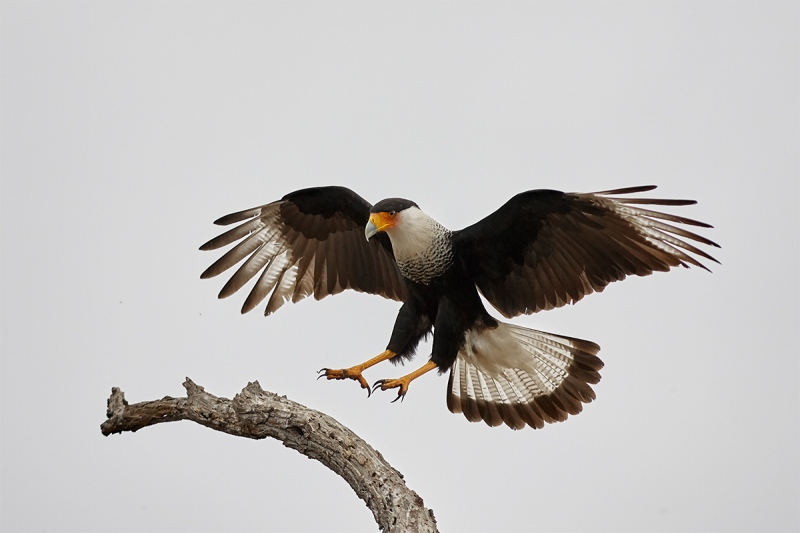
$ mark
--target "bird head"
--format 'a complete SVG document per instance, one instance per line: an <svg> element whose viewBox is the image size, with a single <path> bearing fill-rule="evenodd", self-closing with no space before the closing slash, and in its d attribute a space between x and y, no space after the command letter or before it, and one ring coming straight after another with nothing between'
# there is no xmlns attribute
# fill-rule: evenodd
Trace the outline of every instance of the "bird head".
<svg viewBox="0 0 800 533"><path fill-rule="evenodd" d="M398 198L391 198L380 201L371 208L369 220L365 228L365 236L368 241L374 235L379 232L386 232L390 234L394 228L402 227L402 222L410 207L418 210L417 204L409 200Z"/></svg>

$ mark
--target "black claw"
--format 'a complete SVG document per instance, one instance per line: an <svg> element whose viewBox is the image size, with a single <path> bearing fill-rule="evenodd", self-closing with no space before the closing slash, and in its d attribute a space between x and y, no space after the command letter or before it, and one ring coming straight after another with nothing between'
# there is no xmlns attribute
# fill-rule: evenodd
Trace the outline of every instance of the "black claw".
<svg viewBox="0 0 800 533"><path fill-rule="evenodd" d="M371 390L373 392L374 392L389 380L383 379L375 382ZM390 403L393 403L399 400L402 402L404 400L405 394L402 390L398 391L398 396Z"/></svg>
<svg viewBox="0 0 800 533"><path fill-rule="evenodd" d="M318 375L317 380L318 380L324 377L328 377L328 373L332 370L328 368L323 368L318 371ZM357 379L353 376L346 375L344 371L340 371L343 375L340 377L335 377L331 379ZM374 389L370 389L370 386L363 387L361 388L366 388L369 399ZM380 381L385 381L384 379Z"/></svg>

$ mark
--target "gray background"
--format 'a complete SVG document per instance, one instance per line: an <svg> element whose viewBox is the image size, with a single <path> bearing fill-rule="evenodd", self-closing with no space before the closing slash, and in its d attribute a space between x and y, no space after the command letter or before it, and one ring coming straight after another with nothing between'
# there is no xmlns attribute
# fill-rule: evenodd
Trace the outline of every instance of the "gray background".
<svg viewBox="0 0 800 533"><path fill-rule="evenodd" d="M11 531L375 531L372 516L341 479L276 442L238 439L189 423L168 424L105 439L99 432L111 386L121 386L130 402L182 395L186 375L214 394L231 397L250 381L335 416L378 448L434 510L442 531L793 531L799 530L798 397L798 4L794 2L401 3L3 2L2 12L2 530ZM222 214L272 201L299 187L346 184L373 202L388 196L407 196L452 230L474 223L519 191L536 188L588 191L651 183L660 185L658 196L696 198L700 205L674 210L717 226L703 233L722 244L713 274L696 269L627 280L568 308L514 320L520 325L598 341L606 365L595 402L566 423L519 432L470 423L444 406L446 377L426 376L413 384L404 403L390 404L392 392L367 397L355 384L315 381L317 368L357 364L384 349L399 304L357 293L287 306L269 318L238 314L244 295L215 300L224 280L201 281L198 274L219 255L196 250L218 231L210 222ZM383 364L365 375L371 381L409 371Z"/></svg>

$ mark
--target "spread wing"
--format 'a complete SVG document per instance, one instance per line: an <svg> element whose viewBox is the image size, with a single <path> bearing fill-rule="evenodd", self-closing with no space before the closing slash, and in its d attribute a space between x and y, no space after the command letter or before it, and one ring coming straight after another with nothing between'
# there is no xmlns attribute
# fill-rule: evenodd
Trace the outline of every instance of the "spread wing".
<svg viewBox="0 0 800 533"><path fill-rule="evenodd" d="M532 313L573 303L595 291L601 291L610 283L634 274L644 276L656 271L667 271L673 267L694 265L708 270L695 256L717 262L713 257L688 242L693 241L716 247L714 242L682 228L679 224L710 228L708 224L682 217L650 210L639 206L648 205L676 206L694 204L692 200L675 200L640 198L620 198L614 196L653 190L656 186L644 186L586 194L568 193L548 190L536 190L518 194L499 209L479 222L456 233L453 238L456 253L485 297L506 317Z"/></svg>
<svg viewBox="0 0 800 533"><path fill-rule="evenodd" d="M219 225L242 223L202 245L200 250L213 250L240 241L201 274L204 279L219 275L238 263L242 264L220 291L219 297L224 298L233 294L259 273L259 277L243 304L242 313L248 312L269 296L264 314L271 314L290 299L295 302L311 294L317 299L349 289L374 294L401 301L406 298L406 286L395 262L389 238L383 233L367 241L364 234L371 204L349 189L342 187L321 187L300 190L289 194L279 201L225 216L214 222Z"/></svg>

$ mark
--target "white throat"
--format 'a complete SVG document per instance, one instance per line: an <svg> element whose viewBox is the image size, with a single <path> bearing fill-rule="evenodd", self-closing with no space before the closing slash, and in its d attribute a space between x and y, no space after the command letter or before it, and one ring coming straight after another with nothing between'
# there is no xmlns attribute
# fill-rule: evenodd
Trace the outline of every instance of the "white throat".
<svg viewBox="0 0 800 533"><path fill-rule="evenodd" d="M413 206L398 213L398 220L395 226L386 232L391 240L394 255L402 274L406 277L419 283L427 284L435 277L443 273L452 262L453 257L450 231L416 207Z"/></svg>

